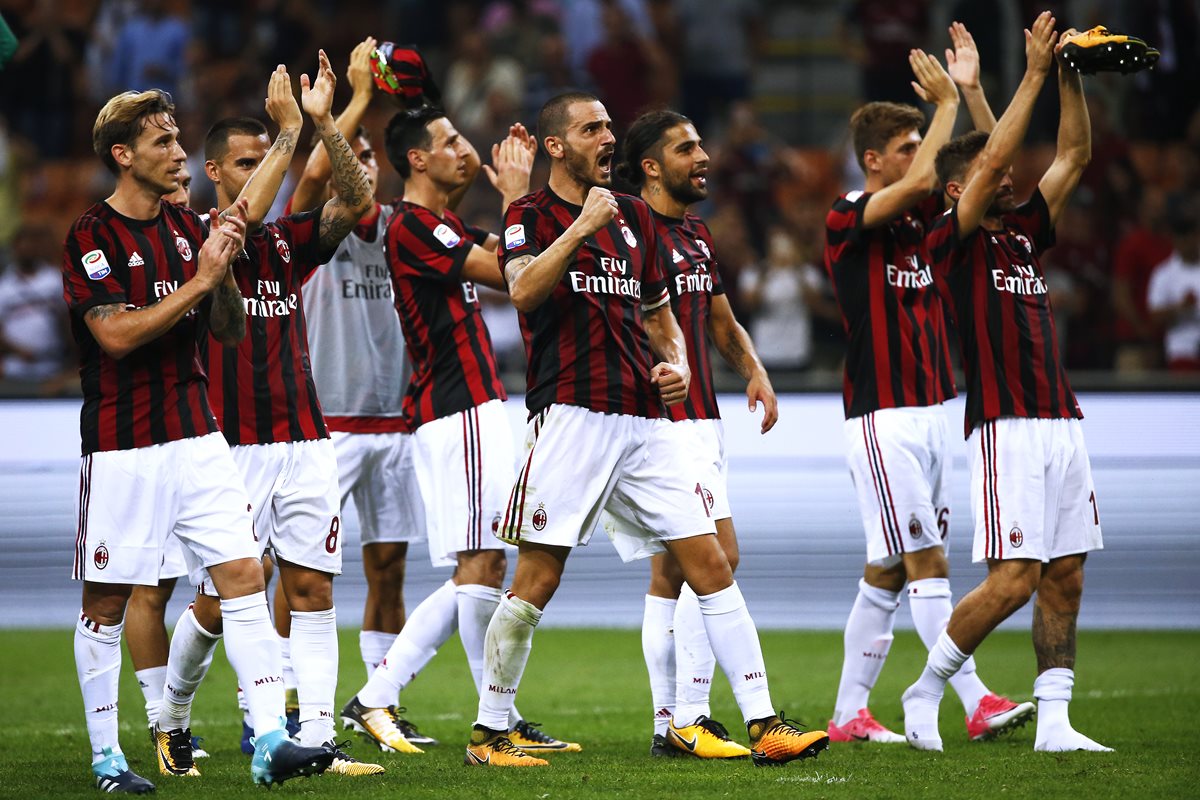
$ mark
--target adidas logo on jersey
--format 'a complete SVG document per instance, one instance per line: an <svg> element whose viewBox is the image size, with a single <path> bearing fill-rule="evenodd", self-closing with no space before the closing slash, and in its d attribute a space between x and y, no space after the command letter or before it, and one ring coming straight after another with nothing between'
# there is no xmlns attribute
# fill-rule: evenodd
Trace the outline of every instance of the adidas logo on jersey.
<svg viewBox="0 0 1200 800"><path fill-rule="evenodd" d="M676 249L672 249L672 257L673 263L679 263L685 260L683 255Z"/></svg>
<svg viewBox="0 0 1200 800"><path fill-rule="evenodd" d="M137 251L135 251L128 260L127 265L129 267L143 267L145 262Z"/></svg>

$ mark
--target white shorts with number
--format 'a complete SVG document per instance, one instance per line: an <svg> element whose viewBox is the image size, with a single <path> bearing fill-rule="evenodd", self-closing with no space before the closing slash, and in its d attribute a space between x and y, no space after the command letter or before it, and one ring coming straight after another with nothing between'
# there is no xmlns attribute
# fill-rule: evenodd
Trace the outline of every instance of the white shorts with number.
<svg viewBox="0 0 1200 800"><path fill-rule="evenodd" d="M77 536L73 578L100 583L158 585L169 539L179 537L188 572L242 558L255 558L260 551L254 537L248 498L239 473L221 433L212 434L129 450L98 452L82 457L77 507Z"/></svg>
<svg viewBox="0 0 1200 800"><path fill-rule="evenodd" d="M971 467L971 501L975 524L973 561L992 559L1029 559L1043 561L1104 548L1091 467L1079 420L1006 418L985 422L975 428L968 439Z"/></svg>
<svg viewBox="0 0 1200 800"><path fill-rule="evenodd" d="M697 454L696 438L688 426L666 420L595 412L582 407L554 404L536 415L528 425L524 456L507 507L499 536L515 544L523 541L563 547L586 546L603 511L611 517L613 542L624 561L642 558L664 551L663 541L716 532L708 497L711 490L704 486L705 470Z"/></svg>
<svg viewBox="0 0 1200 800"><path fill-rule="evenodd" d="M414 433L414 463L424 503L431 561L434 566L451 566L457 563L456 553L486 549L501 549L505 545L495 537L512 484L515 468L512 434L503 401L493 400L480 405L421 425Z"/></svg>
<svg viewBox="0 0 1200 800"><path fill-rule="evenodd" d="M352 497L360 523L362 544L410 542L425 536L425 518L413 458L413 434L395 432L383 433L362 433L332 432L331 436L336 455L342 507Z"/></svg>
<svg viewBox="0 0 1200 800"><path fill-rule="evenodd" d="M867 542L867 564L889 568L899 562L903 555L937 546L947 547L949 527L949 473L951 464L949 423L941 405L883 409L846 420L847 459L857 495Z"/></svg>

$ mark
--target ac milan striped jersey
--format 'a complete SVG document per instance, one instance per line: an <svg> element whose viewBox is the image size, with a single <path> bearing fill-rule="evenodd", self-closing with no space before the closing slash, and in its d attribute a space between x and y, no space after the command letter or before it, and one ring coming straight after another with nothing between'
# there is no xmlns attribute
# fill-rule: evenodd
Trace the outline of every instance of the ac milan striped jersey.
<svg viewBox="0 0 1200 800"><path fill-rule="evenodd" d="M219 428L208 403L206 374L197 346L198 338L207 336L207 314L211 302L206 299L163 335L117 360L102 350L83 318L93 307L119 303L132 310L153 305L195 276L200 247L208 230L195 212L163 201L155 219L137 220L120 215L105 202L93 206L77 219L65 240L62 267L65 299L71 311L71 326L79 352L83 404L80 421L82 453L132 449L216 432Z"/></svg>
<svg viewBox="0 0 1200 800"><path fill-rule="evenodd" d="M837 198L826 218L825 266L834 287L848 339L843 386L845 416L848 420L884 408L936 405L956 394L949 361L948 340L943 303L937 291L924 246L925 234L941 209L941 196L934 195L888 223L874 228L862 228L863 215L870 193L854 191Z"/></svg>
<svg viewBox="0 0 1200 800"><path fill-rule="evenodd" d="M935 273L951 302L959 337L967 383L965 427L967 435L979 423L1001 417L1052 418L1083 418L1059 355L1052 310L1038 254L1054 244L1055 236L1048 207L1039 190L1028 202L1003 218L1003 230L989 231L980 227L960 241L956 205L939 218L928 235L927 244Z"/></svg>
<svg viewBox="0 0 1200 800"><path fill-rule="evenodd" d="M643 323L643 310L657 308L670 301L665 277L658 253L657 235L649 207L639 198L613 192L619 206L616 218L581 244L551 295L538 308L519 314L528 365L526 403L531 416L554 403L581 406L594 411L656 418L664 416L658 392L650 382L652 356ZM580 214L583 207L565 202L547 188L517 200L507 209L501 247L502 266L514 258L541 253L558 239Z"/></svg>
<svg viewBox="0 0 1200 800"><path fill-rule="evenodd" d="M243 298L247 316L247 335L237 347L225 347L211 337L204 345L210 379L210 399L229 445L245 445L318 439L328 437L310 366L307 335L301 287L306 278L329 254L319 251L320 208L308 212L282 217L247 236L245 248L232 267Z"/></svg>
<svg viewBox="0 0 1200 800"><path fill-rule="evenodd" d="M713 296L725 293L714 252L713 239L707 226L698 216L689 213L680 219L665 216L652 211L658 237L660 262L666 275L672 308L685 337L691 376L688 395L684 402L666 408L666 416L674 420L697 419L718 419L720 415L714 388L707 332Z"/></svg>
<svg viewBox="0 0 1200 800"><path fill-rule="evenodd" d="M304 284L303 296L312 371L329 430L356 433L412 432L403 410L403 398L412 373L394 303L393 285L384 254L385 229L393 210L391 205L377 205L375 214L344 238L329 261L313 272Z"/></svg>
<svg viewBox="0 0 1200 800"><path fill-rule="evenodd" d="M414 429L425 423L507 396L501 382L492 344L482 313L475 284L462 279L463 268L472 246L486 241L488 233L465 225L453 212L446 210L441 218L425 207L401 201L387 226L386 256L395 292L395 307L403 330L413 372L404 401L404 410Z"/></svg>

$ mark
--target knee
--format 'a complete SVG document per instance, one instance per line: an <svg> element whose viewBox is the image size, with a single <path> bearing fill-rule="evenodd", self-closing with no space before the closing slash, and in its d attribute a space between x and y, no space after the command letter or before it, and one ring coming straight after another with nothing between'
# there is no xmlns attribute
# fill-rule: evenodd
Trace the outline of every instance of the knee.
<svg viewBox="0 0 1200 800"><path fill-rule="evenodd" d="M730 548L725 548L726 559L731 573L736 573L740 560L740 553L737 547Z"/></svg>
<svg viewBox="0 0 1200 800"><path fill-rule="evenodd" d="M128 608L131 613L136 613L146 617L156 617L160 619L164 617L167 604L171 595L170 589L164 590L160 587L153 587L137 586L133 591L129 599Z"/></svg>
<svg viewBox="0 0 1200 800"><path fill-rule="evenodd" d="M988 578L993 590L1006 606L1014 610L1022 606L1029 601L1038 587L1039 571L1040 565L1035 562L1030 562L1027 566L1023 565L1019 568L1013 568L991 573ZM1016 562L1005 562L1011 564Z"/></svg>
<svg viewBox="0 0 1200 800"><path fill-rule="evenodd" d="M1083 590L1083 569L1060 570L1044 575L1038 586L1038 604L1051 611L1066 613L1078 611Z"/></svg>
<svg viewBox="0 0 1200 800"><path fill-rule="evenodd" d="M454 579L456 584L461 585L475 584L498 588L500 587L507 569L507 560L503 550L488 550L471 551L459 553L457 566Z"/></svg>
<svg viewBox="0 0 1200 800"><path fill-rule="evenodd" d="M903 566L909 581L936 578L947 578L949 574L948 562L942 547L936 546L905 555L903 559Z"/></svg>
<svg viewBox="0 0 1200 800"><path fill-rule="evenodd" d="M867 565L864 570L863 580L870 586L890 592L895 593L902 591L908 578L904 563L901 562L889 567L883 567Z"/></svg>
<svg viewBox="0 0 1200 800"><path fill-rule="evenodd" d="M398 589L403 585L406 567L406 546L390 546L386 547L370 546L364 549L364 571L368 584L374 588L385 588L390 587Z"/></svg>
<svg viewBox="0 0 1200 800"><path fill-rule="evenodd" d="M289 607L294 611L304 612L323 611L333 608L332 580L330 575L318 574L307 574L288 582L285 588Z"/></svg>

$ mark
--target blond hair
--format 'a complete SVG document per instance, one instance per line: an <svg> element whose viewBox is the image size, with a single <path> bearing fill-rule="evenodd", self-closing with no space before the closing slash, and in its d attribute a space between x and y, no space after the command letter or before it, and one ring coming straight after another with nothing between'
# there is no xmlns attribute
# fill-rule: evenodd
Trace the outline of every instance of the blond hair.
<svg viewBox="0 0 1200 800"><path fill-rule="evenodd" d="M140 92L128 91L112 97L101 109L95 121L92 134L94 151L113 174L119 174L119 168L111 152L113 146L119 144L131 146L152 119L157 127L161 127L168 121L173 123L174 103L169 93L156 89ZM154 119L165 116L163 122Z"/></svg>

